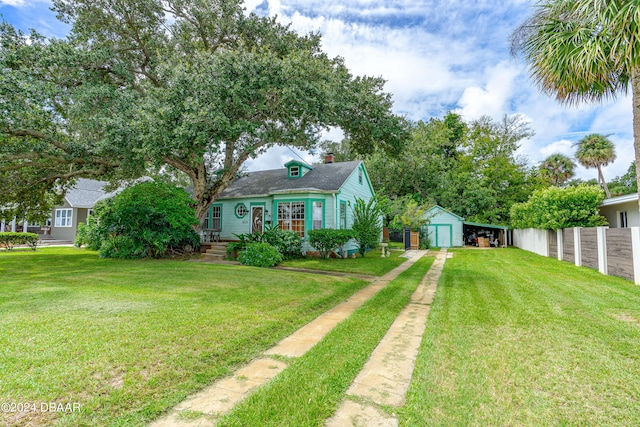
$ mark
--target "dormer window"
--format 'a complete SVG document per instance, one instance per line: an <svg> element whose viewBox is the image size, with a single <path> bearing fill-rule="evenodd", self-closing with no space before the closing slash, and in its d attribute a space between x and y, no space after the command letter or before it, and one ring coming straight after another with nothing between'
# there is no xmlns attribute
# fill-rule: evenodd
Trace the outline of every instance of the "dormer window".
<svg viewBox="0 0 640 427"><path fill-rule="evenodd" d="M303 177L306 173L312 170L313 168L307 164L299 161L292 160L285 164L286 169L287 167L288 178L294 179Z"/></svg>

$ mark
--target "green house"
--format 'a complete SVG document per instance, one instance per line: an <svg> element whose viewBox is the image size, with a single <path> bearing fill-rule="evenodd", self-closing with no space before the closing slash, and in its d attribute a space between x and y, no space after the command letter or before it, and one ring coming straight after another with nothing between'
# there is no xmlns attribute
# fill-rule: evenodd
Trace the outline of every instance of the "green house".
<svg viewBox="0 0 640 427"><path fill-rule="evenodd" d="M284 168L246 173L235 180L210 207L206 221L205 227L219 233L220 240L227 241L237 240L236 234L262 232L266 224L273 225L277 224L280 229L294 231L304 238L309 230L326 228L339 229L348 229L352 227L353 206L357 198L367 201L375 195L364 165L361 161L340 162L333 163L330 156L325 163L312 166L300 161L292 160L285 164ZM352 254L358 248L352 242L346 249ZM311 250L310 245L304 244L303 251Z"/></svg>

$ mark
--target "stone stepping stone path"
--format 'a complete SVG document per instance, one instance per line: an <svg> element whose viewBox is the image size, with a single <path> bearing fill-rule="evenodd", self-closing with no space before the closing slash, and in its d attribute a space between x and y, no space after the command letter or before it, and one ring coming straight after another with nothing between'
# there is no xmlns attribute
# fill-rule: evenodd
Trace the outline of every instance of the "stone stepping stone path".
<svg viewBox="0 0 640 427"><path fill-rule="evenodd" d="M405 395L408 390L431 305L435 295L437 284L447 256L445 248L436 255L436 259L412 296L410 302L396 319L348 390L346 399L336 413L327 423L327 427L362 426L398 426L396 418L379 409L382 405L400 408L404 403Z"/></svg>
<svg viewBox="0 0 640 427"><path fill-rule="evenodd" d="M276 356L301 357L338 324L390 282L421 258L428 251L408 251L404 255L408 260L385 275L380 277L342 303L331 309L283 340L275 346L265 352L265 357L259 358L235 372L232 376L219 380L180 403L167 415L152 423L150 427L206 427L215 426L217 418L230 412L235 405L247 397L259 387L275 377L287 367L287 363L281 360ZM428 315L428 308L419 310L418 303L413 300L426 301L436 290L425 290L424 279L414 294L408 307L415 305L410 312L403 311L398 319L404 316L410 325L404 326L396 320L390 330L412 329L411 335L415 335L407 343L411 348L416 347L414 356L400 356L395 366L387 365L384 369L396 375L396 369L404 369L403 373L398 373L397 382L407 381L403 391L391 393L402 394L402 400L407 389L424 326L420 329L420 319ZM361 405L346 399L345 406L362 406L362 410L357 413L353 411L345 412L342 408L330 422L332 426L355 425L379 425L377 424L349 424L350 421L383 419L383 415L372 405ZM348 393L353 396L366 395L365 389L370 389L371 393L379 395L388 395L395 385L387 381L386 377L378 376L379 386L362 379L356 380ZM397 339L404 341L408 339L404 335L400 338L384 338L376 350L381 347L386 340L390 340L391 349L398 345ZM439 258L443 258L446 251L439 254L430 271L434 270ZM370 396L371 401L375 402L379 397ZM410 368L408 377L406 372ZM371 374L364 374L371 378Z"/></svg>

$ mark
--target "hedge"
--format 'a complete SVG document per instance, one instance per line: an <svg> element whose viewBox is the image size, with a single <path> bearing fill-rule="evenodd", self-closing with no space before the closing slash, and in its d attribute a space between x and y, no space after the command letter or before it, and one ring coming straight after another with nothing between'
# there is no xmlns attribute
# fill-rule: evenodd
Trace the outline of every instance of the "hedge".
<svg viewBox="0 0 640 427"><path fill-rule="evenodd" d="M32 250L36 250L37 245L39 240L39 235L34 233L12 232L0 232L0 248L5 248L8 250L12 250L15 245L26 245L32 249Z"/></svg>

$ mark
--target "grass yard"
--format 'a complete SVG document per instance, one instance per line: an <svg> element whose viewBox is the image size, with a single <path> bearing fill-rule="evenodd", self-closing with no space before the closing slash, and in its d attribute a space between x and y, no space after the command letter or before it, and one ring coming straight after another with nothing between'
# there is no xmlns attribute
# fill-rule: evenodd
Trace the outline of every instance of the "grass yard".
<svg viewBox="0 0 640 427"><path fill-rule="evenodd" d="M173 261L120 261L99 259L95 252L70 248L46 248L35 251L0 252L0 276L2 280L0 296L0 394L2 402L37 404L37 410L28 412L0 412L0 425L109 426L143 425L215 379L228 374L332 306L366 285L362 280L254 268ZM40 411L41 403L81 404L80 412L60 413Z"/></svg>
<svg viewBox="0 0 640 427"><path fill-rule="evenodd" d="M390 271L404 262L406 258L399 257L404 253L404 250L392 250L390 257L382 258L380 248L367 253L365 257L362 257L358 254L356 258L336 259L323 259L316 257L311 257L284 261L278 265L285 267L300 268L315 270L342 272L357 274L363 274L381 276Z"/></svg>
<svg viewBox="0 0 640 427"><path fill-rule="evenodd" d="M499 250L454 250L453 258L447 260L430 315L406 405L399 413L402 426L566 425L587 426L623 426L640 425L640 288L628 281L601 275L596 271L514 249Z"/></svg>

